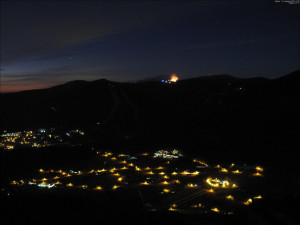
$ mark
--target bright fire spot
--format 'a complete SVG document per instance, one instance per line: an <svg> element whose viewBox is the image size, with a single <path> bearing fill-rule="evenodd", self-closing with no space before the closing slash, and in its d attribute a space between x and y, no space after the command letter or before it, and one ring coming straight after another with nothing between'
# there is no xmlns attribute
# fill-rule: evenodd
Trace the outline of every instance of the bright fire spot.
<svg viewBox="0 0 300 225"><path fill-rule="evenodd" d="M171 75L171 80L170 78L169 82L176 82L180 79L178 77L175 73Z"/></svg>

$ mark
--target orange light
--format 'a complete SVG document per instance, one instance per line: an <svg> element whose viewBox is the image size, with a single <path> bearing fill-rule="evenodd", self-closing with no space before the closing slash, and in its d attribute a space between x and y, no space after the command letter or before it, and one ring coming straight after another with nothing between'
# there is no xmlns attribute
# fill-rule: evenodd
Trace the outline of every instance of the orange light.
<svg viewBox="0 0 300 225"><path fill-rule="evenodd" d="M167 81L171 82L175 82L174 83L178 81L179 80L178 76L174 73L173 75L172 73L170 80Z"/></svg>

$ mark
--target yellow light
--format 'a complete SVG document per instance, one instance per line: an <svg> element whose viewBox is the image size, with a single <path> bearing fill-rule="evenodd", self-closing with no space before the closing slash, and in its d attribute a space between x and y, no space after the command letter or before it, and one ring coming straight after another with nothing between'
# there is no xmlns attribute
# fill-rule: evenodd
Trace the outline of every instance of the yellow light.
<svg viewBox="0 0 300 225"><path fill-rule="evenodd" d="M111 160L116 160L116 157L112 157Z"/></svg>
<svg viewBox="0 0 300 225"><path fill-rule="evenodd" d="M80 187L84 189L88 187L87 185L81 185Z"/></svg>
<svg viewBox="0 0 300 225"><path fill-rule="evenodd" d="M169 193L171 191L168 189L163 189L164 194L165 193Z"/></svg>
<svg viewBox="0 0 300 225"><path fill-rule="evenodd" d="M128 166L133 167L134 165L135 164L132 163L128 164Z"/></svg>
<svg viewBox="0 0 300 225"><path fill-rule="evenodd" d="M66 177L71 177L73 175L67 174Z"/></svg>
<svg viewBox="0 0 300 225"><path fill-rule="evenodd" d="M227 173L229 171L225 168L223 168L219 171L222 172Z"/></svg>
<svg viewBox="0 0 300 225"><path fill-rule="evenodd" d="M221 183L223 185L220 187L224 188L227 188L229 186L229 182L225 180Z"/></svg>
<svg viewBox="0 0 300 225"><path fill-rule="evenodd" d="M264 170L262 167L258 166L255 168L257 171L263 172Z"/></svg>
<svg viewBox="0 0 300 225"><path fill-rule="evenodd" d="M95 190L100 190L104 189L100 186L98 186L93 189Z"/></svg>
<svg viewBox="0 0 300 225"><path fill-rule="evenodd" d="M248 205L252 203L252 199L250 198L242 203L245 205Z"/></svg>
<svg viewBox="0 0 300 225"><path fill-rule="evenodd" d="M17 185L15 184L19 184L17 182L13 180L13 182L12 180L10 184Z"/></svg>
<svg viewBox="0 0 300 225"><path fill-rule="evenodd" d="M120 186L115 185L111 188L114 190L120 187Z"/></svg>
<svg viewBox="0 0 300 225"><path fill-rule="evenodd" d="M58 185L62 183L59 181L55 182L54 184Z"/></svg>
<svg viewBox="0 0 300 225"><path fill-rule="evenodd" d="M169 179L170 178L166 175L162 177L165 179Z"/></svg>
<svg viewBox="0 0 300 225"><path fill-rule="evenodd" d="M145 170L150 170L151 168L150 167L146 167L146 168L143 169Z"/></svg>
<svg viewBox="0 0 300 225"><path fill-rule="evenodd" d="M112 175L116 176L120 176L120 174L118 173L116 173Z"/></svg>
<svg viewBox="0 0 300 225"><path fill-rule="evenodd" d="M42 169L39 170L40 173L44 173L44 170Z"/></svg>
<svg viewBox="0 0 300 225"><path fill-rule="evenodd" d="M174 180L175 183L180 184L181 183L180 180Z"/></svg>
<svg viewBox="0 0 300 225"><path fill-rule="evenodd" d="M216 192L212 189L208 189L210 190L207 190L207 192L212 193Z"/></svg>
<svg viewBox="0 0 300 225"><path fill-rule="evenodd" d="M125 166L120 169L122 170L127 170L129 168Z"/></svg>
<svg viewBox="0 0 300 225"><path fill-rule="evenodd" d="M221 165L216 165L215 168L221 168Z"/></svg>
<svg viewBox="0 0 300 225"><path fill-rule="evenodd" d="M103 168L104 169L98 170L96 171L99 173L104 172L108 171L107 170Z"/></svg>
<svg viewBox="0 0 300 225"><path fill-rule="evenodd" d="M224 198L231 200L234 200L234 197L232 195L228 195Z"/></svg>
<svg viewBox="0 0 300 225"><path fill-rule="evenodd" d="M123 177L119 177L117 180L117 181L122 182L124 178Z"/></svg>
<svg viewBox="0 0 300 225"><path fill-rule="evenodd" d="M118 157L125 157L125 155L123 154L119 154Z"/></svg>
<svg viewBox="0 0 300 225"><path fill-rule="evenodd" d="M54 179L59 179L61 177L56 176L54 177L52 178Z"/></svg>
<svg viewBox="0 0 300 225"><path fill-rule="evenodd" d="M175 209L171 207L170 206L169 211L178 211L178 209Z"/></svg>
<svg viewBox="0 0 300 225"><path fill-rule="evenodd" d="M210 185L211 186L215 187L219 187L220 180L218 179L213 179L210 177L206 179L206 183Z"/></svg>
<svg viewBox="0 0 300 225"><path fill-rule="evenodd" d="M44 181L49 180L47 178L43 178L42 181Z"/></svg>
<svg viewBox="0 0 300 225"><path fill-rule="evenodd" d="M165 185L169 185L169 182L165 181L164 180L161 184Z"/></svg>
<svg viewBox="0 0 300 225"><path fill-rule="evenodd" d="M158 173L161 175L162 175L166 174L163 172Z"/></svg>
<svg viewBox="0 0 300 225"><path fill-rule="evenodd" d="M230 168L234 167L235 165L233 162L230 166Z"/></svg>
<svg viewBox="0 0 300 225"><path fill-rule="evenodd" d="M71 183L69 183L67 184L65 185L69 187L75 186Z"/></svg>
<svg viewBox="0 0 300 225"><path fill-rule="evenodd" d="M150 171L151 172L147 172L147 174L152 175L154 175L154 172Z"/></svg>
<svg viewBox="0 0 300 225"><path fill-rule="evenodd" d="M145 156L149 155L149 153L143 153L140 155Z"/></svg>
<svg viewBox="0 0 300 225"><path fill-rule="evenodd" d="M241 174L242 172L238 170L234 170L236 171L232 171L232 173L237 174Z"/></svg>
<svg viewBox="0 0 300 225"><path fill-rule="evenodd" d="M187 171L184 171L180 174L185 175L191 174Z"/></svg>
<svg viewBox="0 0 300 225"><path fill-rule="evenodd" d="M219 209L215 207L216 208L211 208L211 212L212 211L219 213L221 211Z"/></svg>
<svg viewBox="0 0 300 225"><path fill-rule="evenodd" d="M164 167L160 166L155 169L161 170L165 168Z"/></svg>
<svg viewBox="0 0 300 225"><path fill-rule="evenodd" d="M262 199L262 196L260 195L253 197L255 199Z"/></svg>
<svg viewBox="0 0 300 225"><path fill-rule="evenodd" d="M122 161L119 162L123 164L124 164L128 163L124 160Z"/></svg>
<svg viewBox="0 0 300 225"><path fill-rule="evenodd" d="M193 184L187 184L189 185L185 185L190 188L194 188L196 186Z"/></svg>
<svg viewBox="0 0 300 225"><path fill-rule="evenodd" d="M141 185L148 185L150 184L146 181L144 182L142 182Z"/></svg>
<svg viewBox="0 0 300 225"><path fill-rule="evenodd" d="M236 184L232 184L232 188L237 188L238 186Z"/></svg>
<svg viewBox="0 0 300 225"><path fill-rule="evenodd" d="M254 176L262 176L262 174L258 172L257 172L252 175Z"/></svg>
<svg viewBox="0 0 300 225"><path fill-rule="evenodd" d="M177 175L178 173L175 172L175 171L171 174L173 175Z"/></svg>
<svg viewBox="0 0 300 225"><path fill-rule="evenodd" d="M200 172L198 171L196 171L190 174L194 175L199 175Z"/></svg>
<svg viewBox="0 0 300 225"><path fill-rule="evenodd" d="M141 169L140 168L136 166L136 168L135 166L136 171L141 171Z"/></svg>

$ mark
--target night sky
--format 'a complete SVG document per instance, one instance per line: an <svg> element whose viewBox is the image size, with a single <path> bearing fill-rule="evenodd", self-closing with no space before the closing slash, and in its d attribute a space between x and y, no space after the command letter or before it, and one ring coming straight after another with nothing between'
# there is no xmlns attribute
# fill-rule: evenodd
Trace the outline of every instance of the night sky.
<svg viewBox="0 0 300 225"><path fill-rule="evenodd" d="M5 1L1 2L1 92L7 92L50 87L73 80L94 80L103 78L115 81L136 81L164 74L177 73L180 79L215 74L230 74L237 77L259 77L275 78L299 69L300 55L299 38L300 22L299 5L291 5L285 2L276 2L271 0L266 2L252 1L231 1L177 1L163 2L153 1L131 2L67 1L23 2Z"/></svg>

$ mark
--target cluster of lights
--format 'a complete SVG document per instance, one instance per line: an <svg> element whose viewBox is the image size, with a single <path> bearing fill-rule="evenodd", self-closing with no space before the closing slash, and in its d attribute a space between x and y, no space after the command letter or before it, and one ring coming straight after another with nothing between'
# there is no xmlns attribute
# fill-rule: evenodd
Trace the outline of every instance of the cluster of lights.
<svg viewBox="0 0 300 225"><path fill-rule="evenodd" d="M175 74L172 74L170 79L168 80L161 80L162 83L174 83L178 81L179 80L178 76L174 73Z"/></svg>
<svg viewBox="0 0 300 225"><path fill-rule="evenodd" d="M33 130L18 132L13 132L9 133L5 131L0 136L0 147L4 148L5 149L10 150L14 149L17 145L23 145L40 148L38 147L44 147L49 146L53 144L59 144L64 141L63 140L61 134L55 133L54 132L55 128L52 128L48 129L43 129ZM77 133L84 136L84 132L80 130L71 130L64 135L69 136L73 133Z"/></svg>
<svg viewBox="0 0 300 225"><path fill-rule="evenodd" d="M206 183L211 186L217 188L221 187L222 188L235 188L238 186L235 184L231 184L229 181L225 180L221 181L220 179L216 178L214 178L214 179L210 177L206 179Z"/></svg>
<svg viewBox="0 0 300 225"><path fill-rule="evenodd" d="M155 157L170 158L168 159L177 158L182 155L180 155L178 150L175 149L171 151L165 150L159 150L156 152L154 154Z"/></svg>
<svg viewBox="0 0 300 225"><path fill-rule="evenodd" d="M10 182L13 185L22 185L24 184L35 185L42 188L64 187L69 188L76 188L100 191L104 190L104 187L98 185L90 186L86 184L79 185L75 185L71 182L62 182L58 179L62 179L74 176L85 175L99 175L100 173L104 173L116 178L116 183L112 184L110 190L115 190L120 188L124 184L128 184L125 180L126 178L122 171L130 169L130 171L134 171L138 174L151 175L155 175L161 181L152 183L149 179L153 178L148 177L146 181L138 182L138 185L144 186L157 185L162 189L161 194L175 193L175 189L171 189L173 184L181 184L181 180L173 180L168 176L191 176L189 177L197 176L201 174L199 171L190 172L189 170L178 171L168 172L169 171L167 166L157 165L153 167L140 167L128 162L130 160L130 156L122 154L116 155L110 152L106 152L103 154L97 153L100 157L104 157L106 161L112 160L115 167L96 169L92 169L88 171L75 171L71 170L67 171L57 170L49 170L39 169L39 173L45 175L48 173L58 173L51 177L47 176L39 179L32 179L26 183L24 180ZM226 189L231 188L237 188L237 185L226 180L222 180L215 178L208 177L205 181L211 188L206 190L207 193L215 193L215 190L219 190L222 188ZM262 195L258 195L241 202L242 204L247 205L252 204L254 199L261 199ZM181 187L192 188L199 188L198 184L192 183L184 183ZM233 174L243 173L237 169L235 170L231 170L236 165L232 164L229 167ZM177 205L173 203L168 210L173 211L178 211L179 209ZM209 165L199 160L195 159L192 161L205 167ZM211 212L220 213L221 212L219 208L213 207L214 208L209 208ZM256 173L263 173L263 168L257 165L256 169ZM229 171L218 164L216 167L220 173L223 170ZM226 195L225 199L232 201L236 199L231 195ZM199 203L190 207L197 208L204 208L204 206ZM144 153L140 156L149 156L149 153ZM229 214L232 212L227 212L225 213Z"/></svg>

